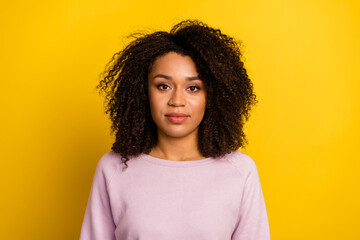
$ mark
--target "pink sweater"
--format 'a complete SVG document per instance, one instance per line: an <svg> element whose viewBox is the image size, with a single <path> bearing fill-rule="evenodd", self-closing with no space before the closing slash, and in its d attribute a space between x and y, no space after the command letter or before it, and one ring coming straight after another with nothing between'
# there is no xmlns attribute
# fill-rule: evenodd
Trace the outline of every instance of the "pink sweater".
<svg viewBox="0 0 360 240"><path fill-rule="evenodd" d="M172 161L157 158L144 154L132 158L127 163L129 167L123 171L120 155L111 151L105 154L100 160L97 166L81 230L80 240L243 240L270 240L269 224L263 195L255 162L247 155L238 151L234 151L222 158L209 158L193 161Z"/></svg>

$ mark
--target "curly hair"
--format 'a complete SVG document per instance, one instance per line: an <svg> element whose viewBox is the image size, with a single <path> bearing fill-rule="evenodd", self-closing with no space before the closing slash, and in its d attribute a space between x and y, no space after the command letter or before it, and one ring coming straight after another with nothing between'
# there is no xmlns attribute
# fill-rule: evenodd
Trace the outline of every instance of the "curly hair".
<svg viewBox="0 0 360 240"><path fill-rule="evenodd" d="M253 85L247 74L239 47L239 43L231 37L224 34L218 29L212 28L202 22L195 20L186 20L175 25L169 32L159 31L149 34L133 34L134 40L127 45L123 50L115 54L107 65L98 87L100 93L105 92L105 113L109 115L112 122L111 133L115 133L115 141L111 149L120 154L125 165L130 156L135 156L142 153L149 153L157 143L157 127L151 116L148 94L148 75L155 60L169 52L174 52L184 56L190 56L195 63L200 78L204 83L207 93L206 109L203 119L199 126L198 137L198 148L203 157L217 157L222 156L245 145L247 141L243 128L244 123L248 119L251 108L257 101L253 89Z"/></svg>

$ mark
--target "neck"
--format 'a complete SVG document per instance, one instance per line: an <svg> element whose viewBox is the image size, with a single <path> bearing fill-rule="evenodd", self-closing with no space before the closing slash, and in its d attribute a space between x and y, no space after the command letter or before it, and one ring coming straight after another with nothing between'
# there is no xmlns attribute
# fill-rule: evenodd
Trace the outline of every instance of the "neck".
<svg viewBox="0 0 360 240"><path fill-rule="evenodd" d="M157 145L153 148L149 154L150 155L158 158L176 161L184 161L199 160L204 158L200 153L198 149L198 133L197 131L187 136L177 138L175 137L170 137L165 135L158 130L158 141Z"/></svg>

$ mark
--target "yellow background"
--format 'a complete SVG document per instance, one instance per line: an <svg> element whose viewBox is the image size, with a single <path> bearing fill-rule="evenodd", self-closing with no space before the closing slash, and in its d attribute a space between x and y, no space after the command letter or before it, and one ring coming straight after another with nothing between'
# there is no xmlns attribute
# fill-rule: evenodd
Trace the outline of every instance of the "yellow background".
<svg viewBox="0 0 360 240"><path fill-rule="evenodd" d="M360 6L357 0L307 0L199 1L191 0L175 1L137 1L83 0L55 1L35 0L31 1L2 1L0 9L1 39L1 94L0 143L1 157L0 180L0 239L78 239L95 168L100 157L110 149L113 138L110 134L110 124L103 112L103 99L93 90L105 65L114 53L122 48L126 35L138 31L169 30L172 25L187 18L202 20L214 27L221 28L223 32L242 40L246 66L253 81L259 101L247 126L249 144L245 150L257 163L268 212L271 235L273 240L360 239L360 215L359 130L360 102L359 98L360 36Z"/></svg>

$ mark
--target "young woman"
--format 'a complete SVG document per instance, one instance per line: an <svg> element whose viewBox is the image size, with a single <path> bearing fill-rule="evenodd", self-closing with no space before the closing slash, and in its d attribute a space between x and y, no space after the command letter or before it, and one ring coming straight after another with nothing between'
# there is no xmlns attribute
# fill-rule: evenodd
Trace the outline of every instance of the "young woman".
<svg viewBox="0 0 360 240"><path fill-rule="evenodd" d="M242 124L248 119L251 107L256 101L252 84L244 68L237 42L217 29L212 28L201 22L195 21L183 21L173 27L170 32L158 32L139 36L122 51L114 55L105 72L105 76L98 86L106 95L106 110L112 121L112 129L116 136L112 149L101 158L97 166L81 230L80 240L138 240L167 240L171 239L204 240L261 240L270 239L268 219L263 195L255 162L248 155L236 150L246 142Z"/></svg>

